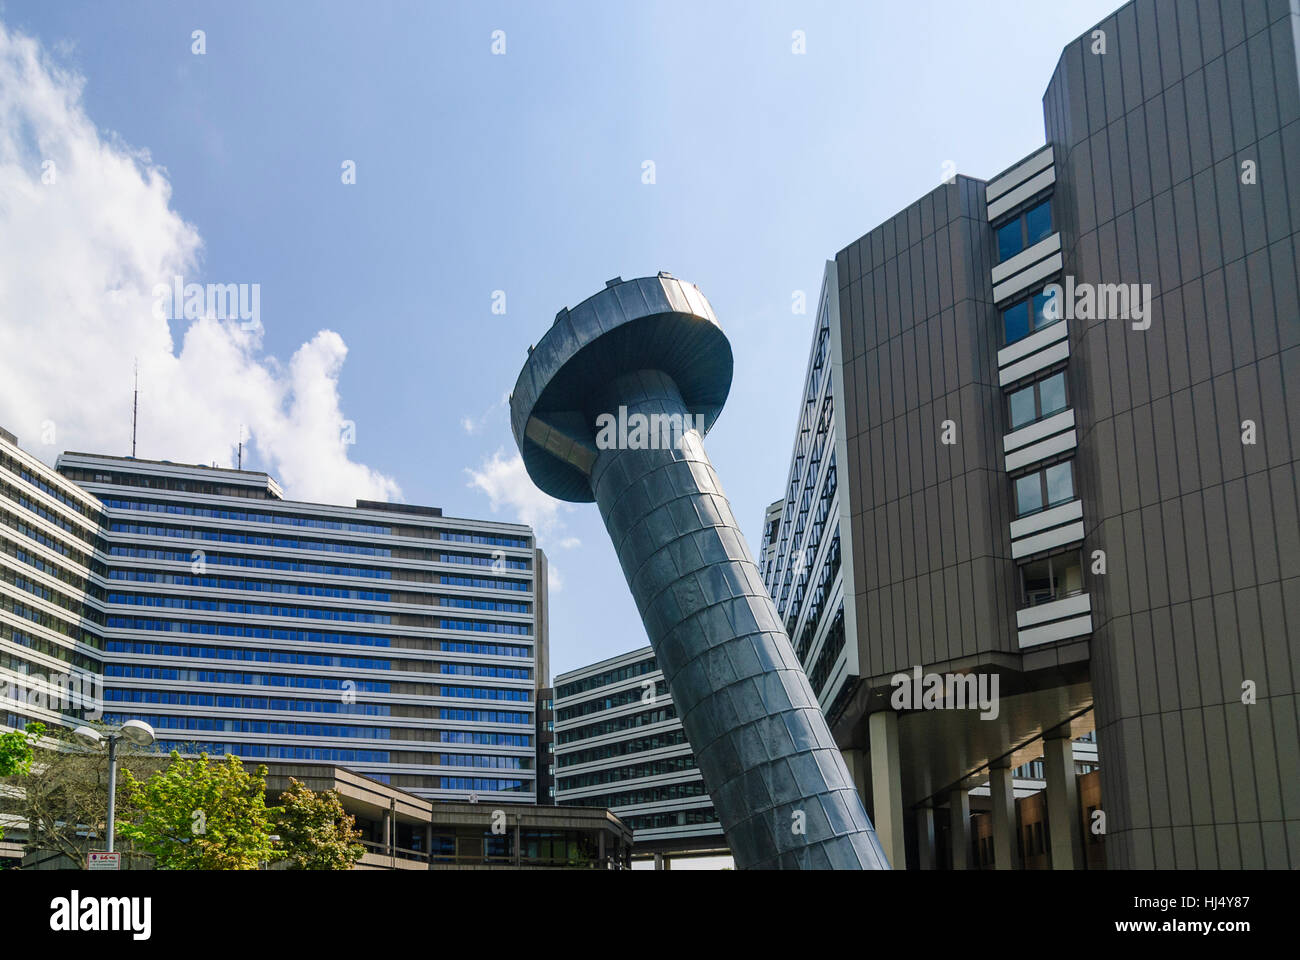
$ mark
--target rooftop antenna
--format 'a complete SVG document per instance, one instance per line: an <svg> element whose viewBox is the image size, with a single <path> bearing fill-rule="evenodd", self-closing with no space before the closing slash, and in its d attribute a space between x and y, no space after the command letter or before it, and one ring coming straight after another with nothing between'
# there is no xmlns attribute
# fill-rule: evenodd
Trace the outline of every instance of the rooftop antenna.
<svg viewBox="0 0 1300 960"><path fill-rule="evenodd" d="M237 469L242 469L242 423L239 426L239 438L237 450Z"/></svg>
<svg viewBox="0 0 1300 960"><path fill-rule="evenodd" d="M134 364L134 382L133 397L132 430L131 458L136 459L137 435L138 401L138 356Z"/></svg>

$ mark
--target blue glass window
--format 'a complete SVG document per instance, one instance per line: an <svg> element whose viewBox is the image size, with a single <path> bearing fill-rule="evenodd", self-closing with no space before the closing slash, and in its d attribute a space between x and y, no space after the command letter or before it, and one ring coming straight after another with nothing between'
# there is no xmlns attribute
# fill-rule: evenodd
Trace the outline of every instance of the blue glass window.
<svg viewBox="0 0 1300 960"><path fill-rule="evenodd" d="M1012 344L1027 336L1030 332L1029 317L1029 301L1022 301L1003 311L1002 315L1006 344Z"/></svg>
<svg viewBox="0 0 1300 960"><path fill-rule="evenodd" d="M999 262L1004 262L1022 251L1046 238L1053 232L1050 199L1042 201L997 229L996 234Z"/></svg>
<svg viewBox="0 0 1300 960"><path fill-rule="evenodd" d="M1067 461L1050 467L1045 471L1045 476L1047 492L1047 502L1049 506L1061 503L1072 499L1074 494L1071 463Z"/></svg>
<svg viewBox="0 0 1300 960"><path fill-rule="evenodd" d="M1050 201L1045 200L1025 213L1026 235L1026 247L1031 246L1048 237L1052 232L1052 221L1050 205Z"/></svg>
<svg viewBox="0 0 1300 960"><path fill-rule="evenodd" d="M1022 225L1020 220L1016 219L998 229L997 234L997 240L999 256L999 262L1005 262L1023 249L1022 234Z"/></svg>

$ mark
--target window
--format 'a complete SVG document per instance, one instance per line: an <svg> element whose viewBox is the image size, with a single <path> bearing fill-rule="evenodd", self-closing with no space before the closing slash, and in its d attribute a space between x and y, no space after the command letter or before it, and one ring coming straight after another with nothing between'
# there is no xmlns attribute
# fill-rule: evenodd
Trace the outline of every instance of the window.
<svg viewBox="0 0 1300 960"><path fill-rule="evenodd" d="M1022 517L1073 499L1074 493L1071 461L1065 461L1018 478L1015 482L1016 513Z"/></svg>
<svg viewBox="0 0 1300 960"><path fill-rule="evenodd" d="M1004 262L1022 251L1044 239L1052 233L1052 222L1050 199L1042 201L1019 215L996 231L999 256L999 262Z"/></svg>
<svg viewBox="0 0 1300 960"><path fill-rule="evenodd" d="M1058 321L1061 317L1049 318L1045 312L1049 297L1044 291L1027 299L1021 301L1002 311L1005 339L1007 345L1017 342L1032 333L1042 329Z"/></svg>
<svg viewBox="0 0 1300 960"><path fill-rule="evenodd" d="M1022 602L1024 606L1033 606L1054 601L1083 592L1082 566L1079 552L1074 552L1025 564L1020 568L1022 583Z"/></svg>
<svg viewBox="0 0 1300 960"><path fill-rule="evenodd" d="M1012 430L1016 429L1064 410L1067 405L1064 370L1042 380L1037 381L1009 395L1010 419L1010 426Z"/></svg>

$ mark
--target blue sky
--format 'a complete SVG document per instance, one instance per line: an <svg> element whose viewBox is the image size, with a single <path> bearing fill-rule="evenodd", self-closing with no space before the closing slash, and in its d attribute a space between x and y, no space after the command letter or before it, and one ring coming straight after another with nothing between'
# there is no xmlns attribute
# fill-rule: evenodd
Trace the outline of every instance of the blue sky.
<svg viewBox="0 0 1300 960"><path fill-rule="evenodd" d="M552 599L552 665L559 672L647 642L594 506L548 507L518 479L504 398L526 355L561 307L579 302L617 274L629 279L664 269L701 286L731 338L737 365L731 398L707 445L753 549L764 506L782 493L813 316L790 311L793 290L814 304L826 258L939 183L945 160L970 175L987 178L1043 143L1041 98L1062 46L1110 13L1118 0L869 3L859 2L220 3L8 2L0 6L0 23L43 47L47 63L84 77L80 107L109 150L149 151L140 162L170 183L169 209L197 234L188 281L260 284L263 334L254 351L262 385L323 329L338 333L347 355L335 374L338 410L357 427L347 457L381 476L409 502L442 506L448 515L538 519L561 586ZM124 454L120 431L95 443L92 408L125 411L130 369L114 369L48 388L51 397L83 390L86 401L57 415L70 425L60 446ZM159 440L205 414L146 384L140 456L183 459ZM214 363L209 384L200 364L186 375L188 395L212 397L212 417L227 409L221 365ZM269 427L244 464L276 472L275 437ZM0 392L0 424L41 419ZM25 119L50 105L35 96L12 110ZM298 489L352 492L350 481L323 487L306 476ZM172 349L144 331L131 350ZM206 443L197 456L229 463L229 451ZM0 336L19 308L0 297ZM493 30L505 31L506 55L491 54ZM206 54L191 53L193 30L205 31ZM791 53L793 31L805 31L806 54ZM340 182L346 160L356 163L356 184ZM23 155L38 159L44 146L38 132ZM491 312L496 290L505 291L506 314ZM655 163L655 184L641 182L646 159ZM184 321L171 321L178 351Z"/></svg>

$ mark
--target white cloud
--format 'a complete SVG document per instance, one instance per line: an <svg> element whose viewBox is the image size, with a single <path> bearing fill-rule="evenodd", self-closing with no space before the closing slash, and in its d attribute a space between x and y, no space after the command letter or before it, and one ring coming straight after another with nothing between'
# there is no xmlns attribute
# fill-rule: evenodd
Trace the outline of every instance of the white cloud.
<svg viewBox="0 0 1300 960"><path fill-rule="evenodd" d="M348 349L337 332L321 330L284 364L263 353L260 330L241 330L238 321L185 321L178 348L167 321L154 316L154 286L181 275L189 282L253 282L256 278L205 278L199 273L202 241L197 230L172 209L168 173L147 154L98 131L81 104L82 78L54 64L37 42L0 24L0 365L0 424L16 432L26 448L49 462L64 448L119 454L130 450L130 395L133 361L138 357L140 376L140 457L230 465L241 426L263 462L294 498L331 502L401 497L395 481L350 458L341 438L345 420L338 391L338 375ZM52 443L40 442L53 424Z"/></svg>
<svg viewBox="0 0 1300 960"><path fill-rule="evenodd" d="M557 546L562 549L573 549L581 546L581 542L579 538L575 537L568 537L561 540L557 543Z"/></svg>
<svg viewBox="0 0 1300 960"><path fill-rule="evenodd" d="M518 522L532 526L539 540L544 540L564 526L559 518L560 509L570 509L566 504L547 495L534 485L528 475L521 456L517 453L507 459L503 449L499 449L476 470L467 467L466 473L470 476L469 486L480 490L489 496L491 510L495 513L504 508L511 511Z"/></svg>
<svg viewBox="0 0 1300 960"><path fill-rule="evenodd" d="M466 433L472 435L483 430L488 423L499 410L508 409L510 393L503 394L500 400L490 406L476 418L465 414L461 419L461 425Z"/></svg>

